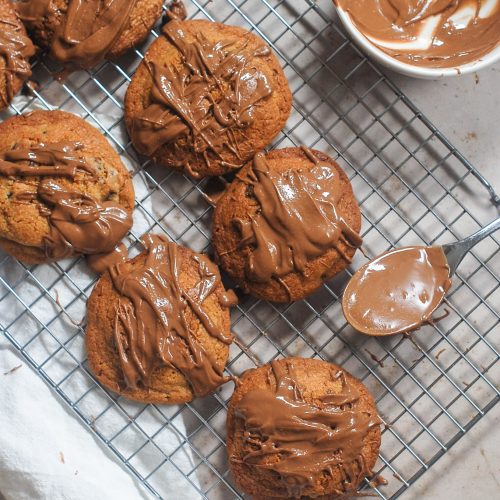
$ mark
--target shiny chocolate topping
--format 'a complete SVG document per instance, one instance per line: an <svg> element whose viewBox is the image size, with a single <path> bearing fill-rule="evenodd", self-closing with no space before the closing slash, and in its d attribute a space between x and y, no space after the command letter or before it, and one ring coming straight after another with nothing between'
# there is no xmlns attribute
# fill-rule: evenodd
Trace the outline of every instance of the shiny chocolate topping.
<svg viewBox="0 0 500 500"><path fill-rule="evenodd" d="M96 171L79 152L85 147L79 142L61 142L49 144L41 144L28 148L10 150L0 154L0 176L29 176L50 177L39 182L36 192L24 191L17 194L16 200L22 202L40 201L40 213L47 217L51 232L45 239L45 250L48 257L55 260L69 257L76 254L100 254L112 251L120 240L126 235L132 224L132 220L130 214L113 201L99 202L89 195L69 190L52 178L60 176L74 179L78 172L95 177Z"/></svg>
<svg viewBox="0 0 500 500"><path fill-rule="evenodd" d="M266 75L255 68L253 61L256 57L267 56L271 51L265 44L255 50L249 50L247 37L215 43L207 40L201 32L196 33L194 42L188 41L185 32L186 23L175 19L164 26L163 33L181 54L181 65L162 66L146 59L145 63L152 75L153 83L149 106L133 119L130 132L135 147L142 154L152 156L163 146L174 142L187 136L191 150L209 165L214 158L220 161L222 153L227 150L241 157L233 133L237 129L244 129L253 123L255 107L273 91ZM178 164L195 176L189 165L182 162ZM230 165L237 168L242 165Z"/></svg>
<svg viewBox="0 0 500 500"><path fill-rule="evenodd" d="M443 68L459 66L480 58L495 48L500 42L500 0L335 0L336 4L349 15L356 26L370 41L392 57L412 65Z"/></svg>
<svg viewBox="0 0 500 500"><path fill-rule="evenodd" d="M62 17L62 21L55 31L51 44L51 54L58 61L72 69L88 69L103 61L129 22L131 12L137 0L69 0L67 10ZM48 14L51 8L51 2L46 0L29 0L23 3L18 4L18 9L22 18L26 20L36 20L40 17Z"/></svg>
<svg viewBox="0 0 500 500"><path fill-rule="evenodd" d="M38 188L38 197L52 208L48 218L50 227L50 233L45 239L45 249L48 257L55 260L71 257L75 254L100 254L113 251L117 243L126 235L132 224L130 215L113 201L98 202L89 195L71 191L64 188L53 180L47 179L40 182Z"/></svg>
<svg viewBox="0 0 500 500"><path fill-rule="evenodd" d="M127 260L128 256L128 252L126 246L122 242L111 251L111 252L99 254L90 254L86 255L87 264L92 271L98 274L102 274L114 266Z"/></svg>
<svg viewBox="0 0 500 500"><path fill-rule="evenodd" d="M58 143L42 144L28 148L22 148L6 151L0 154L0 175L9 176L65 176L74 179L78 171L83 171L95 177L95 169L86 162L85 159L78 156L78 151L83 150L83 144L76 142L60 142Z"/></svg>
<svg viewBox="0 0 500 500"><path fill-rule="evenodd" d="M257 153L253 159L252 168L238 178L253 188L253 194L259 205L260 211L250 220L237 219L233 221L242 234L238 247L253 245L254 249L250 257L245 271L248 278L256 282L266 282L273 278L281 278L292 272L304 272L308 261L324 254L329 249L336 248L346 260L350 261L348 256L340 252L338 245L340 240L353 247L359 247L362 241L358 233L351 229L338 213L336 207L341 195L340 182L337 170L331 165L319 161L310 149L303 149L313 168L277 172L270 169L264 153Z"/></svg>
<svg viewBox="0 0 500 500"><path fill-rule="evenodd" d="M203 255L197 253L191 258L198 263L199 281L192 289L185 290L181 287L180 278L183 257L180 253L176 244L159 235L145 235L141 241L145 248L145 260L121 262L109 269L113 285L120 295L115 324L115 339L125 383L130 388L136 388L140 385L145 388L151 387L151 379L155 368L169 366L181 372L189 383L195 396L206 395L228 380L223 374L214 355L209 352L192 331L184 313L190 308L209 334L225 344L233 342L231 334L224 331L222 326L215 323L203 308L203 303L220 285L220 279L215 265Z"/></svg>
<svg viewBox="0 0 500 500"><path fill-rule="evenodd" d="M5 60L5 68L1 71L5 74L6 90L6 94L0 94L0 104L6 105L11 101L14 96L14 78L28 79L31 75L31 67L28 59L35 54L35 47L25 33L19 21L14 23L13 9L10 3L2 0L0 3L0 56Z"/></svg>
<svg viewBox="0 0 500 500"><path fill-rule="evenodd" d="M334 470L340 470L344 480L344 490L333 492L338 495L355 490L364 476L372 474L363 458L363 443L370 429L380 424L378 416L361 411L356 407L360 396L356 388L348 380L342 370L332 375L342 381L342 392L335 394L326 394L313 404L305 400L295 375L293 359L286 361L273 361L269 370L269 384L276 389L254 389L244 395L235 408L235 417L244 420L244 431L243 438L251 451L242 457L242 462L251 467L271 470L277 473L282 487L286 488L290 498L300 498L307 487L319 482L324 474L332 474ZM273 455L277 459L265 460ZM233 461L238 459L230 457Z"/></svg>
<svg viewBox="0 0 500 500"><path fill-rule="evenodd" d="M170 20L176 19L181 20L185 20L187 17L187 10L182 0L173 0L167 8L165 13L166 17Z"/></svg>
<svg viewBox="0 0 500 500"><path fill-rule="evenodd" d="M388 335L407 332L417 328L427 321L442 301L451 284L447 260L441 247L404 247L387 252L361 267L353 276L344 292L342 304L345 317L353 327L363 333L371 335Z"/></svg>

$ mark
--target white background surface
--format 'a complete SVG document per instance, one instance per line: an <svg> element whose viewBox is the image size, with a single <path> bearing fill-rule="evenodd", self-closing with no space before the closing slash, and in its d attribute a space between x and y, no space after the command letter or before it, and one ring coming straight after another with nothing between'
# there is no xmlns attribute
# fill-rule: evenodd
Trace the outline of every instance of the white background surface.
<svg viewBox="0 0 500 500"><path fill-rule="evenodd" d="M500 105L500 65L480 72L478 80L474 75L436 82L420 81L394 76L397 83L448 137L487 177L500 191L500 148L499 127ZM1 366L0 384L11 383L15 377L31 377L34 391L44 398L44 406L53 408L49 411L67 413L67 429L55 429L48 420L34 430L30 427L31 423L39 420L35 409L31 415L23 415L27 425L24 437L20 436L19 447L21 452L34 452L37 443L43 442L43 452L39 458L41 467L51 469L57 474L73 477L74 493L55 491L52 498L85 498L86 486L96 483L100 476L96 476L96 468L108 471L113 470L119 477L122 472L104 448L97 450L98 445L92 435L77 422L57 400L51 400L49 391L39 379L25 366L4 377L4 371L23 363L14 352L9 354L13 366ZM489 499L500 498L500 407L491 412L408 491L403 495L402 499ZM64 433L77 434L81 449L72 454L66 451L64 464L60 458L60 452L64 450ZM123 479L129 486L127 498L142 498L123 471ZM117 498L115 488L108 484L100 484L107 490L102 498ZM10 351L6 341L0 337L0 349ZM10 497L37 499L36 492L24 496ZM96 463L97 459L106 463L104 468ZM390 481L397 481L391 477L386 477ZM0 432L6 432L5 426Z"/></svg>

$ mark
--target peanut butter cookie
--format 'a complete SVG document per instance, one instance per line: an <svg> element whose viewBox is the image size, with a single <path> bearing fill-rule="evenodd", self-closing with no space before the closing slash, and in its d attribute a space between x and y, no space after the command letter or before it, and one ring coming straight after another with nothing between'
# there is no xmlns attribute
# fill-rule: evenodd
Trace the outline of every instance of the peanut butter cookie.
<svg viewBox="0 0 500 500"><path fill-rule="evenodd" d="M138 152L151 158L159 164L184 172L195 178L223 174L238 169L258 151L270 143L285 124L291 109L291 94L284 74L275 56L261 38L241 28L202 20L182 21L176 18L164 26L162 35L150 47L136 72L128 89L125 102L126 125L133 143Z"/></svg>
<svg viewBox="0 0 500 500"><path fill-rule="evenodd" d="M303 147L274 150L267 154L259 153L240 171L217 204L213 222L213 243L220 266L247 292L261 298L278 302L290 302L304 298L346 267L360 244L361 215L348 178L336 162L323 153Z"/></svg>
<svg viewBox="0 0 500 500"><path fill-rule="evenodd" d="M161 15L163 0L90 0L83 2L76 0L24 0L17 3L18 12L34 39L42 48L50 50L51 56L70 70L88 69L107 59L115 59L145 39L153 25Z"/></svg>
<svg viewBox="0 0 500 500"><path fill-rule="evenodd" d="M28 59L35 54L35 48L31 41L28 37L25 29L18 17L15 9L9 0L0 0L0 110L9 105L13 98L20 90L25 80L31 76L31 67Z"/></svg>
<svg viewBox="0 0 500 500"><path fill-rule="evenodd" d="M222 376L231 341L229 305L231 305L231 293L224 290L217 267L207 257L171 242L159 235L146 235L142 240L145 250L135 258L114 264L101 276L88 301L86 342L89 364L96 377L103 385L127 398L139 401L175 404L191 401L195 396L204 396L229 379Z"/></svg>
<svg viewBox="0 0 500 500"><path fill-rule="evenodd" d="M227 448L231 470L238 486L245 492L260 500L287 498L346 498L355 493L363 478L370 474L378 456L381 441L380 422L373 398L362 383L340 367L317 359L287 358L246 372L240 380L229 404L227 419Z"/></svg>
<svg viewBox="0 0 500 500"><path fill-rule="evenodd" d="M79 117L62 111L36 111L11 118L0 124L0 247L25 263L39 263L57 260L79 254L99 254L111 251L119 242L131 227L132 221L131 215L134 204L134 192L130 175L121 162L119 157L101 133Z"/></svg>

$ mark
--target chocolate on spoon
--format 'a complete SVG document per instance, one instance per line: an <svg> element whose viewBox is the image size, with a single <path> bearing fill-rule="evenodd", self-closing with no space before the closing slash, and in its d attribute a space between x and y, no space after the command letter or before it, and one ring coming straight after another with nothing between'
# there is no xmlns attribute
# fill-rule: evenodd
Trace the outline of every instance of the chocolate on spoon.
<svg viewBox="0 0 500 500"><path fill-rule="evenodd" d="M434 311L439 307L451 285L451 277L466 254L477 243L500 228L500 217L471 236L451 244L440 246L419 246L405 247L388 251L361 267L353 276L344 291L342 305L344 314L348 322L357 330L365 334L375 336L393 335L399 333L405 333L416 329L429 320Z"/></svg>

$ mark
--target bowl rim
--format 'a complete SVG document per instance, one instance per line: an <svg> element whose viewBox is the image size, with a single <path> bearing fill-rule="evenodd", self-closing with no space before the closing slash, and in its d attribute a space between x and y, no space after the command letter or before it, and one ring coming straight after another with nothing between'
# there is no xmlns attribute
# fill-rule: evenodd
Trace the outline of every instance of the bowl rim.
<svg viewBox="0 0 500 500"><path fill-rule="evenodd" d="M378 62L391 69L402 74L419 78L430 79L464 75L476 72L489 66L500 60L500 43L493 48L490 52L478 59L463 65L447 68L433 68L422 66L417 66L402 62L387 54L371 42L355 25L348 13L339 7L334 2L337 13L348 33L361 48L366 53Z"/></svg>

